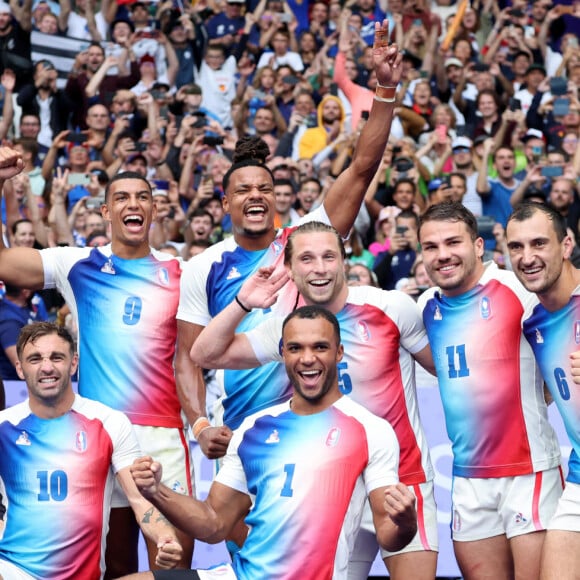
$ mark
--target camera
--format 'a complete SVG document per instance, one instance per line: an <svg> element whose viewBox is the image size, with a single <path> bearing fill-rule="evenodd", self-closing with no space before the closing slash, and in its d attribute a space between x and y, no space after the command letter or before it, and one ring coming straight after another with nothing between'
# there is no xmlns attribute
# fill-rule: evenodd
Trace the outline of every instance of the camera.
<svg viewBox="0 0 580 580"><path fill-rule="evenodd" d="M396 172L402 173L407 172L414 168L414 163L410 158L406 157L400 157L394 160L394 168L398 171Z"/></svg>
<svg viewBox="0 0 580 580"><path fill-rule="evenodd" d="M225 139L221 136L216 136L206 135L203 139L203 144L206 145L213 147L223 144L224 140Z"/></svg>

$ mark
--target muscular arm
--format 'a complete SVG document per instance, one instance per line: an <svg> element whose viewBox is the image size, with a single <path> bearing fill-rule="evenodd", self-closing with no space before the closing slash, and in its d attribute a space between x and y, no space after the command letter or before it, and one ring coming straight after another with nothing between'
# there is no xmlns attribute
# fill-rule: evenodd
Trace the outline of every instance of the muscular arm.
<svg viewBox="0 0 580 580"><path fill-rule="evenodd" d="M159 483L161 466L153 461L147 456L136 461L131 468L131 472L139 490L148 498L150 502L162 512L173 525L195 538L210 543L216 543L222 541L233 528L236 523L245 516L252 505L249 496L234 489L219 483L213 483L208 496L205 501L201 502L193 498L174 492L165 486Z"/></svg>
<svg viewBox="0 0 580 580"><path fill-rule="evenodd" d="M365 193L377 170L383 154L390 132L395 103L384 103L374 99L368 120L361 134L350 165L339 177L330 189L324 202L324 207L333 226L344 236L348 234L360 209ZM379 83L384 86L396 86L400 80L402 56L398 51L396 46L385 44L388 37L388 21L384 20L382 27L376 22L373 52L376 73Z"/></svg>
<svg viewBox="0 0 580 580"><path fill-rule="evenodd" d="M162 513L147 500L139 491L133 479L129 465L117 472L117 479L127 497L139 525L144 535L157 544L158 550L156 564L163 568L174 568L180 561L182 550L173 527Z"/></svg>
<svg viewBox="0 0 580 580"><path fill-rule="evenodd" d="M234 301L214 317L208 325L197 337L191 349L191 358L199 365L205 368L244 369L261 366L246 335L242 333L235 334L236 329L247 313L235 300ZM273 267L264 267L244 282L238 294L239 302L250 310L257 308L265 309L273 305L276 300L276 294L288 280L288 276L285 270L274 273Z"/></svg>
<svg viewBox="0 0 580 580"><path fill-rule="evenodd" d="M6 248L0 235L0 279L14 285L31 289L42 289L44 282L44 272L40 254L37 250L30 248ZM7 180L19 174L23 168L23 162L20 154L11 148L5 147L0 147L0 190L4 192L4 185Z"/></svg>

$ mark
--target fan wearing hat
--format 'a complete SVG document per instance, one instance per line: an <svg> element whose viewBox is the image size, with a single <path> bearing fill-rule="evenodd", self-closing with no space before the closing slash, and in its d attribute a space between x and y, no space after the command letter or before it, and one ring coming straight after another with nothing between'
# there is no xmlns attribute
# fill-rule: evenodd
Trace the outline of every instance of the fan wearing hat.
<svg viewBox="0 0 580 580"><path fill-rule="evenodd" d="M461 136L455 138L451 144L451 149L454 174L461 174L465 179L465 192L461 201L474 215L478 216L482 215L482 203L481 198L477 193L476 186L478 174L474 165L473 142L467 137Z"/></svg>
<svg viewBox="0 0 580 580"><path fill-rule="evenodd" d="M0 76L6 68L13 70L17 76L15 92L18 92L23 85L31 81L32 77L31 44L30 38L32 26L31 17L31 10L32 0L25 0L22 6L14 2L12 6L4 1L0 1L0 53L2 57L0 61Z"/></svg>
<svg viewBox="0 0 580 580"><path fill-rule="evenodd" d="M527 114L533 99L536 94L540 89L539 88L543 81L547 76L545 67L543 65L536 63L530 64L525 73L523 86L514 94L514 98L519 100L523 113ZM550 92L544 92L541 99L541 104L546 103L551 97Z"/></svg>

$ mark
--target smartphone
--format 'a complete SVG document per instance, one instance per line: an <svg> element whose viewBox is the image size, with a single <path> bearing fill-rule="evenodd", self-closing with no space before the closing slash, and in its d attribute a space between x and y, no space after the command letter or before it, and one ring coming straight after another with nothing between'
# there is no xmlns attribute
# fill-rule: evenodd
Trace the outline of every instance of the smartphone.
<svg viewBox="0 0 580 580"><path fill-rule="evenodd" d="M90 183L90 175L82 173L70 173L67 180L67 183L72 186L79 186L77 185L85 186Z"/></svg>
<svg viewBox="0 0 580 580"><path fill-rule="evenodd" d="M104 202L104 198L102 197L89 197L85 202L85 207L88 209L98 209L102 206Z"/></svg>
<svg viewBox="0 0 580 580"><path fill-rule="evenodd" d="M280 16L280 22L288 24L288 23L292 22L293 18L293 17L291 14L283 13Z"/></svg>
<svg viewBox="0 0 580 580"><path fill-rule="evenodd" d="M518 99L511 97L509 100L509 109L512 111L521 110L521 101Z"/></svg>
<svg viewBox="0 0 580 580"><path fill-rule="evenodd" d="M175 207L170 207L169 212L168 211L167 217L170 219L174 219L175 217L176 210Z"/></svg>
<svg viewBox="0 0 580 580"><path fill-rule="evenodd" d="M335 96L339 95L338 94L338 88L337 83L334 83L334 82L330 84L329 91L330 95Z"/></svg>
<svg viewBox="0 0 580 580"><path fill-rule="evenodd" d="M420 70L419 72L421 80L422 79L427 79L429 75L428 71L426 70Z"/></svg>
<svg viewBox="0 0 580 580"><path fill-rule="evenodd" d="M136 152L142 152L146 151L147 147L147 143L139 142L138 141L135 145L134 150Z"/></svg>
<svg viewBox="0 0 580 580"><path fill-rule="evenodd" d="M157 100L164 99L166 95L165 91L164 91L157 89L151 89L150 93L154 100Z"/></svg>
<svg viewBox="0 0 580 580"><path fill-rule="evenodd" d="M421 19L418 18L413 20L413 26L419 27L423 25L423 23Z"/></svg>
<svg viewBox="0 0 580 580"><path fill-rule="evenodd" d="M66 137L66 141L69 142L79 144L84 143L88 140L88 135L80 132L76 132L70 131Z"/></svg>
<svg viewBox="0 0 580 580"><path fill-rule="evenodd" d="M537 164L539 163L543 154L543 147L541 146L533 146L532 149L532 158L534 163Z"/></svg>
<svg viewBox="0 0 580 580"><path fill-rule="evenodd" d="M567 81L565 77L554 77L550 79L550 91L553 96L561 96L567 94Z"/></svg>
<svg viewBox="0 0 580 580"><path fill-rule="evenodd" d="M169 119L169 110L167 105L163 105L165 106L160 107L159 112L160 117L165 120L168 121Z"/></svg>
<svg viewBox="0 0 580 580"><path fill-rule="evenodd" d="M209 146L214 147L220 145L222 145L224 141L224 138L220 136L216 136L206 135L203 139L202 143Z"/></svg>
<svg viewBox="0 0 580 580"><path fill-rule="evenodd" d="M548 177L552 178L557 177L561 177L564 173L564 168L561 166L546 166L541 168L541 175L544 177Z"/></svg>
<svg viewBox="0 0 580 580"><path fill-rule="evenodd" d="M568 37L567 46L567 47L572 48L578 48L579 45L578 40L576 37Z"/></svg>
<svg viewBox="0 0 580 580"><path fill-rule="evenodd" d="M570 99L565 97L559 97L554 100L553 105L553 116L563 116L568 114L570 109Z"/></svg>
<svg viewBox="0 0 580 580"><path fill-rule="evenodd" d="M437 137L437 142L440 144L445 144L447 141L447 126L442 124L441 125L437 125L435 129Z"/></svg>
<svg viewBox="0 0 580 580"><path fill-rule="evenodd" d="M368 120L370 112L368 110L364 110L362 111L361 112L361 118L364 120Z"/></svg>
<svg viewBox="0 0 580 580"><path fill-rule="evenodd" d="M405 235L406 231L407 233L408 227L406 226L398 226L400 225L396 226L396 233L399 235Z"/></svg>
<svg viewBox="0 0 580 580"><path fill-rule="evenodd" d="M484 63L483 63L478 62L473 65L473 71L478 72L485 72L489 71L489 65Z"/></svg>

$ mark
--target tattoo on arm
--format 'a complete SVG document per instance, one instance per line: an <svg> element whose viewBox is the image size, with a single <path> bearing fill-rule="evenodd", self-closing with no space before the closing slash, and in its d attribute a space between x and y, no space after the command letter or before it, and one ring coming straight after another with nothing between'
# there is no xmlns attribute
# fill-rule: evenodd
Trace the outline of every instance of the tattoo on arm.
<svg viewBox="0 0 580 580"><path fill-rule="evenodd" d="M145 512L142 519L142 523L151 523L151 518L153 514L154 510L153 506L152 508L151 508Z"/></svg>

